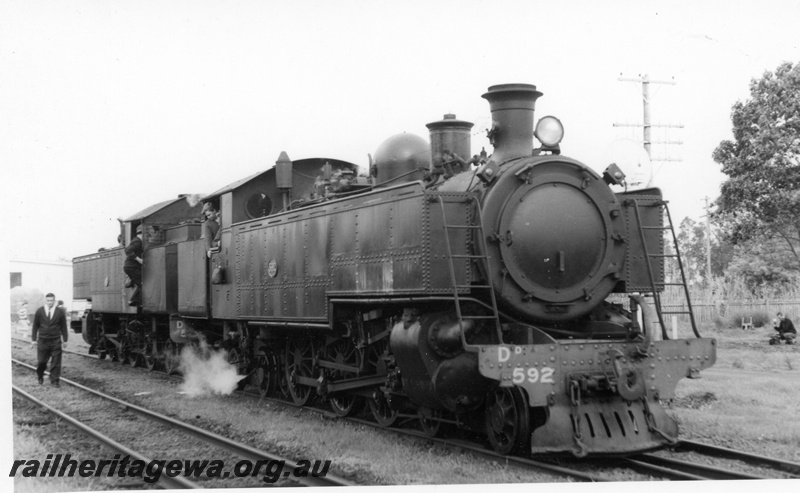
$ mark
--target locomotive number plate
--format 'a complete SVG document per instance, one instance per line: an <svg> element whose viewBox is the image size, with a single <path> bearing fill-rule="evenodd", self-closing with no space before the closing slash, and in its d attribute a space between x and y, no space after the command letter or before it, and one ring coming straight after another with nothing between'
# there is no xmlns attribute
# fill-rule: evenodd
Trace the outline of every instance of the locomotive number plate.
<svg viewBox="0 0 800 493"><path fill-rule="evenodd" d="M550 402L551 396L563 390L563 384L561 360L555 357L555 346L542 344L521 346L507 345L491 345L481 346L479 353L479 370L482 376L497 381L501 387L518 386L526 390L530 406L546 406Z"/></svg>
<svg viewBox="0 0 800 493"><path fill-rule="evenodd" d="M519 385L527 380L529 383L554 384L553 376L555 369L548 366L542 366L541 368L529 367L526 364L526 368L519 366L514 367L512 373L512 379L513 383ZM503 363L507 364L512 359L512 355L520 355L524 353L523 347L517 346L512 348L501 346L498 347L497 358L498 366L502 368Z"/></svg>
<svg viewBox="0 0 800 493"><path fill-rule="evenodd" d="M268 264L268 275L271 277L275 277L277 274L277 263L275 259L271 259Z"/></svg>
<svg viewBox="0 0 800 493"><path fill-rule="evenodd" d="M514 367L512 374L512 379L513 383L518 385L521 384L527 380L530 383L552 384L555 383L553 377L554 369L549 367L542 367L541 369L533 368L527 368L527 370L521 367Z"/></svg>

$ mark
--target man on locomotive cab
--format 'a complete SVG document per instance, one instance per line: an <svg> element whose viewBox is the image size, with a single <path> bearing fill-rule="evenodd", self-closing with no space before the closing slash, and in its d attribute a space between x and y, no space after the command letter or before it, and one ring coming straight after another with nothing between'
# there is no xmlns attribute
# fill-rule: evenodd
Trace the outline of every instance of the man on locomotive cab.
<svg viewBox="0 0 800 493"><path fill-rule="evenodd" d="M133 238L125 249L126 259L123 268L125 274L129 277L134 288L134 291L128 304L131 306L137 306L141 304L141 297L143 244L142 240L143 234L143 227L141 224L136 227L136 236Z"/></svg>
<svg viewBox="0 0 800 493"><path fill-rule="evenodd" d="M202 233L208 258L211 258L211 252L219 247L219 240L221 229L219 221L219 212L212 202L205 202L202 209L203 221Z"/></svg>

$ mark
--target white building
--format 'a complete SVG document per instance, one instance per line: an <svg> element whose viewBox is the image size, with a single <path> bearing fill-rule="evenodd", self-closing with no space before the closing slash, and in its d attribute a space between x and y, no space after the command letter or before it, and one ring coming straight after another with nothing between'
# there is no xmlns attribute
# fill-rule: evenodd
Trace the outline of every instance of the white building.
<svg viewBox="0 0 800 493"><path fill-rule="evenodd" d="M68 310L71 306L73 297L73 282L72 263L60 261L24 260L9 259L10 289L18 286L39 290L44 294L51 293L55 294L56 300L63 300Z"/></svg>

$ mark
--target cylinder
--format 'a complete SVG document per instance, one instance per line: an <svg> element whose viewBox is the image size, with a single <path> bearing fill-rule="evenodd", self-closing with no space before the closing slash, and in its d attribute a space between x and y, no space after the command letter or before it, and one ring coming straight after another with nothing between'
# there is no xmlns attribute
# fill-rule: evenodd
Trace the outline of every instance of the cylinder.
<svg viewBox="0 0 800 493"><path fill-rule="evenodd" d="M443 153L455 154L464 161L468 161L471 155L471 129L474 123L456 119L455 114L445 114L442 120L430 123L426 125L430 133L431 151L432 155L431 159L432 169L441 169L444 162L451 160L453 158L443 156ZM464 170L458 166L453 169L454 174Z"/></svg>
<svg viewBox="0 0 800 493"><path fill-rule="evenodd" d="M492 383L489 379L483 378L480 373L477 354L464 352L460 336L460 329L455 312L425 313L407 326L401 321L393 327L390 337L391 350L402 376L403 390L410 400L418 406L455 411L470 409L480 404ZM471 321L465 329L470 330L476 326Z"/></svg>
<svg viewBox="0 0 800 493"><path fill-rule="evenodd" d="M501 165L509 160L532 155L533 145L533 130L535 101L543 94L536 90L536 86L529 84L504 84L489 87L487 92L481 96L489 102L493 121L490 139L494 149L492 160Z"/></svg>

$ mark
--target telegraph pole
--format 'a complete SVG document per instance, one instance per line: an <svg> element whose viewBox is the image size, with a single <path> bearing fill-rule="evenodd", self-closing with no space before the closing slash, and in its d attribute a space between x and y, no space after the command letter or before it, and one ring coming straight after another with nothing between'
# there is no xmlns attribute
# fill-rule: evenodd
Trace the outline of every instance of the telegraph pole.
<svg viewBox="0 0 800 493"><path fill-rule="evenodd" d="M706 215L705 213L706 225L706 259L707 279L710 284L711 278L711 248L710 239L711 235L710 222L710 211L709 196L704 197L705 203Z"/></svg>
<svg viewBox="0 0 800 493"><path fill-rule="evenodd" d="M650 97L649 93L650 89L650 84L661 84L676 85L675 81L671 80L667 81L661 80L651 80L646 73L638 78L629 78L619 77L618 81L636 82L641 83L642 88L643 108L643 120L642 124L613 124L614 127L643 127L643 145L645 150L652 161L681 161L681 158L669 158L665 157L656 159L652 158L651 147L651 143L676 144L682 144L682 141L659 141L653 142L651 136L651 131L653 127L673 128L683 128L683 124L658 124L654 125L651 122ZM651 182L646 185L652 186L652 177Z"/></svg>

